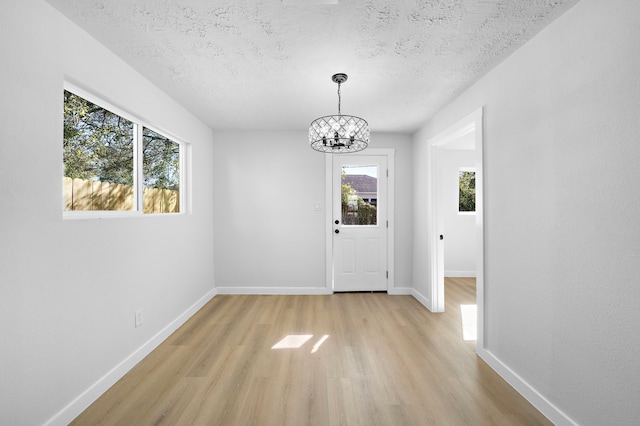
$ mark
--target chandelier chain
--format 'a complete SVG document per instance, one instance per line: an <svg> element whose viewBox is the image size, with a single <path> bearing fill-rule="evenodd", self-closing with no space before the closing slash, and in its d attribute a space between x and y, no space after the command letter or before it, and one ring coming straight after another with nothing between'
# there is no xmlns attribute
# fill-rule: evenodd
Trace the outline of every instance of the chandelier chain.
<svg viewBox="0 0 640 426"><path fill-rule="evenodd" d="M338 98L338 115L341 115L341 83L338 83L338 92L337 90Z"/></svg>

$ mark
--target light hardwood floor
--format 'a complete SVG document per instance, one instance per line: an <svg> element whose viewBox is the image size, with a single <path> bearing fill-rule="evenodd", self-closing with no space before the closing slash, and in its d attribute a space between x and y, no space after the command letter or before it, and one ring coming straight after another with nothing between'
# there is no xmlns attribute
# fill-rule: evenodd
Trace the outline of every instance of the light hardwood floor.
<svg viewBox="0 0 640 426"><path fill-rule="evenodd" d="M460 304L475 304L475 279L446 278L446 313L432 314L410 296L391 296L381 293L350 293L325 296L264 296L218 295L76 419L73 424L170 425L520 425L545 425L552 424L475 355L475 342L462 341ZM271 349L284 338L296 335L312 336L298 348Z"/></svg>

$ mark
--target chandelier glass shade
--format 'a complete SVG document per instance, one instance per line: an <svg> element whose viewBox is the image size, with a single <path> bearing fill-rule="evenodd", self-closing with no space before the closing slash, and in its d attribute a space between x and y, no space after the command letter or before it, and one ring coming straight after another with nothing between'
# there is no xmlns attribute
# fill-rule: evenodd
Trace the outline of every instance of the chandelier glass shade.
<svg viewBox="0 0 640 426"><path fill-rule="evenodd" d="M340 86L347 78L347 74L336 74L332 76L332 81L338 84L338 114L323 116L312 121L309 128L309 141L311 148L319 152L339 154L357 152L363 150L368 146L370 133L367 121L359 117L341 114L341 99Z"/></svg>

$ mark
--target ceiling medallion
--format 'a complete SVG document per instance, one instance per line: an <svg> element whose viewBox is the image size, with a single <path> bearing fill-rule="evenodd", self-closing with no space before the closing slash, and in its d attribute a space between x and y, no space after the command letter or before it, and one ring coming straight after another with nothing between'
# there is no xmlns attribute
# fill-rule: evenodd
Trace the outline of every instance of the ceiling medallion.
<svg viewBox="0 0 640 426"><path fill-rule="evenodd" d="M325 116L318 118L311 122L309 129L309 141L311 148L320 152L336 154L357 152L363 150L368 147L370 133L367 121L359 117L341 114L341 84L347 80L348 76L343 73L339 73L332 76L332 81L338 84L338 114Z"/></svg>

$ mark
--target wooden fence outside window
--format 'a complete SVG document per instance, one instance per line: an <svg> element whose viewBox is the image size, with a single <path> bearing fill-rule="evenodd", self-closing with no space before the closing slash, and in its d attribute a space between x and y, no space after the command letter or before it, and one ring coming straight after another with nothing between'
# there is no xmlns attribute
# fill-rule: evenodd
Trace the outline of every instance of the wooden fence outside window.
<svg viewBox="0 0 640 426"><path fill-rule="evenodd" d="M63 177L65 211L96 211L100 210L117 211L129 211L134 210L133 199L133 186L113 183L78 179L76 178ZM180 212L179 191L166 189L143 188L143 199L144 213L175 213Z"/></svg>

